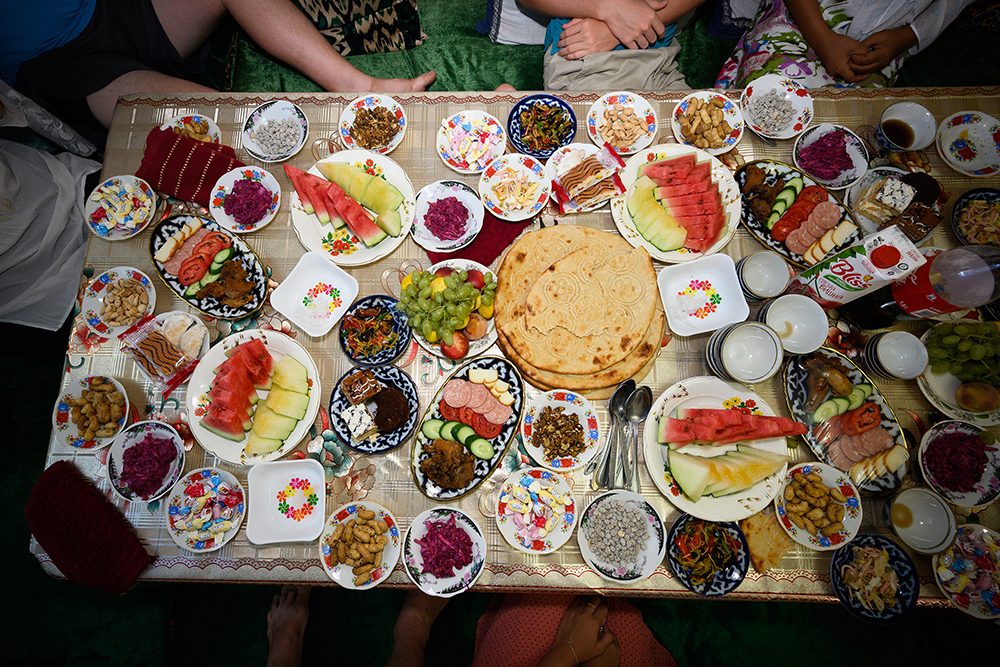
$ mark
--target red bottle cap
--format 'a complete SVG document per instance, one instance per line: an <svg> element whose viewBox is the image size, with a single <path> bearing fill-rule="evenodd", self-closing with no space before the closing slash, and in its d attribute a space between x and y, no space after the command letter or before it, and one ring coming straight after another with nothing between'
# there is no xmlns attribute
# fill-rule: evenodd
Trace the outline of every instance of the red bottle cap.
<svg viewBox="0 0 1000 667"><path fill-rule="evenodd" d="M901 253L896 247L889 245L884 245L875 249L871 255L871 259L875 266L882 269L888 268L896 265L901 258Z"/></svg>

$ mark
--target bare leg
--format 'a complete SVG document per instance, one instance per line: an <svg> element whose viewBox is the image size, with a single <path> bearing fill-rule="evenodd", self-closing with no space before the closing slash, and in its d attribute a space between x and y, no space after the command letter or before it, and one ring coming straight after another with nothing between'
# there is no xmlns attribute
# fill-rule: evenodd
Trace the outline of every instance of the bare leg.
<svg viewBox="0 0 1000 667"><path fill-rule="evenodd" d="M448 599L429 596L419 591L412 591L407 594L406 600L395 625L393 650L386 667L424 667L424 652L431 628L439 614L447 604Z"/></svg>
<svg viewBox="0 0 1000 667"><path fill-rule="evenodd" d="M377 79L365 74L353 66L334 49L304 15L288 0L153 0L153 4L162 26L179 53L187 56L205 41L224 13L228 11L240 25L264 50L309 77L326 90L354 92L371 91L418 91L426 89L437 76L432 70L412 79Z"/></svg>
<svg viewBox="0 0 1000 667"><path fill-rule="evenodd" d="M267 617L267 633L269 645L268 667L300 667L303 640L309 613L309 588L302 586L284 586L274 599Z"/></svg>
<svg viewBox="0 0 1000 667"><path fill-rule="evenodd" d="M103 88L87 97L88 106L96 118L106 127L110 127L112 117L115 106L119 97L125 95L138 92L156 93L161 92L212 92L212 89L196 83L163 74L150 70L138 70L122 75Z"/></svg>

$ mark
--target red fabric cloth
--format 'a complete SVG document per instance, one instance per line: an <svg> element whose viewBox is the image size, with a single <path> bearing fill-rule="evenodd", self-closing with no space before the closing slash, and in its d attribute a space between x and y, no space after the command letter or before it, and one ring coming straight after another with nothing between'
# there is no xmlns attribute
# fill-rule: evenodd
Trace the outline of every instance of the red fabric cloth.
<svg viewBox="0 0 1000 667"><path fill-rule="evenodd" d="M500 664L506 667L535 667L550 648L566 610L574 596L515 594L496 597L478 623L473 667L493 667ZM610 597L607 601L609 612L605 627L614 633L621 647L621 666L626 667L676 667L676 663L668 651L658 642L644 622L640 611L627 601Z"/></svg>
<svg viewBox="0 0 1000 667"><path fill-rule="evenodd" d="M33 535L62 573L71 581L116 594L126 593L139 574L154 560L143 548L132 527L122 514L75 465L67 461L58 461L44 471L32 489L25 511L27 522Z"/></svg>
<svg viewBox="0 0 1000 667"><path fill-rule="evenodd" d="M220 177L231 170L246 165L237 159L233 148L220 144L199 141L175 133L171 130L155 127L148 133L143 159L135 175L149 182L154 190L188 202L193 202L205 207L209 206L212 189Z"/></svg>
<svg viewBox="0 0 1000 667"><path fill-rule="evenodd" d="M532 224L532 220L521 222L507 222L497 218L487 210L485 214L483 225L479 233L471 244L459 250L449 253L426 252L432 264L448 259L460 258L475 261L488 267L520 234L523 230Z"/></svg>

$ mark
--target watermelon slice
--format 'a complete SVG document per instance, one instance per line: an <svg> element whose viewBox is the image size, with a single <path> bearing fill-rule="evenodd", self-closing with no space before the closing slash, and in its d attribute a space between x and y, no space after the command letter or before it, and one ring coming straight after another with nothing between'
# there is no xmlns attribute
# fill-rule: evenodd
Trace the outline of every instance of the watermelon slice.
<svg viewBox="0 0 1000 667"><path fill-rule="evenodd" d="M386 238L386 232L375 224L374 220L363 207L350 197L335 183L330 183L326 192L333 201L338 213L344 220L353 233L358 236L367 247L373 247Z"/></svg>
<svg viewBox="0 0 1000 667"><path fill-rule="evenodd" d="M654 180L677 178L684 178L695 166L697 157L693 154L690 154L650 164L644 165L642 169L643 174Z"/></svg>
<svg viewBox="0 0 1000 667"><path fill-rule="evenodd" d="M656 197L667 206L684 206L704 203L712 200L718 197L718 191L711 188L698 192L683 194L670 194L670 186L658 186L656 189Z"/></svg>
<svg viewBox="0 0 1000 667"><path fill-rule="evenodd" d="M684 410L681 418L663 416L658 426L658 441L675 448L690 444L720 445L776 437L787 437L805 434L807 429L805 425L785 417L750 415L733 410L699 409Z"/></svg>
<svg viewBox="0 0 1000 667"><path fill-rule="evenodd" d="M306 174L301 170L286 163L283 167L286 174L292 182L294 188L298 196L304 211L308 214L314 214L315 210L311 200L310 194L301 177Z"/></svg>
<svg viewBox="0 0 1000 667"><path fill-rule="evenodd" d="M247 368L241 363L230 364L226 363L218 368L212 383L212 388L217 387L245 397L248 402L256 403L256 391Z"/></svg>
<svg viewBox="0 0 1000 667"><path fill-rule="evenodd" d="M273 359L265 346L260 340L255 338L239 345L229 353L229 359L223 364L232 363L241 363L245 367L254 386L258 389L267 390L271 385L271 376L273 368Z"/></svg>
<svg viewBox="0 0 1000 667"><path fill-rule="evenodd" d="M332 202L329 202L324 195L325 191L325 186L321 184L316 184L311 181L306 181L305 184L318 219L321 224L329 224L331 221Z"/></svg>
<svg viewBox="0 0 1000 667"><path fill-rule="evenodd" d="M234 441L242 441L249 426L247 414L219 404L210 403L207 409L206 415L202 418L201 423L205 428L222 437Z"/></svg>

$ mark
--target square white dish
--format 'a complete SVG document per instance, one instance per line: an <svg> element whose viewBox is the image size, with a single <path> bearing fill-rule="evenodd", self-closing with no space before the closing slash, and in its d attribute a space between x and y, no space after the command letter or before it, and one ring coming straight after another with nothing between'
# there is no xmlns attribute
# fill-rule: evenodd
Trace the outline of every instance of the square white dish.
<svg viewBox="0 0 1000 667"><path fill-rule="evenodd" d="M317 460L308 458L300 460L282 461L261 463L252 467L248 473L247 484L249 491L249 508L246 535L253 544L266 544L282 542L309 542L317 539L322 532L325 522L325 479L323 467Z"/></svg>
<svg viewBox="0 0 1000 667"><path fill-rule="evenodd" d="M671 332L676 335L687 336L714 331L728 325L746 320L749 314L749 307L743 294L732 258L723 254L713 254L690 262L666 266L659 271L657 281L661 298Z"/></svg>
<svg viewBox="0 0 1000 667"><path fill-rule="evenodd" d="M309 336L320 337L327 334L343 316L358 295L359 287L355 278L328 260L319 252L306 252L290 273L271 293L271 305L301 329Z"/></svg>

